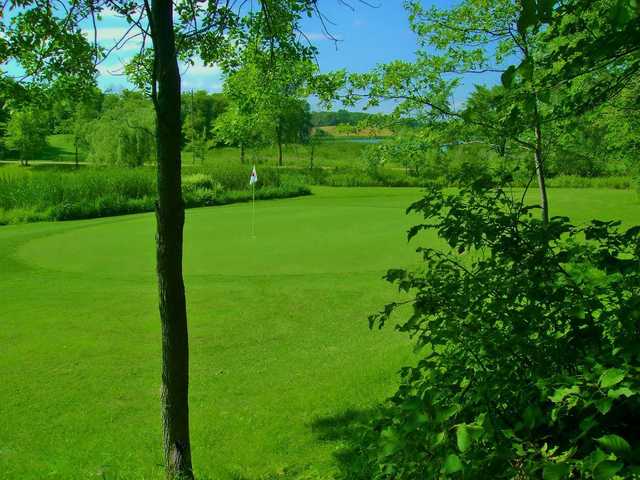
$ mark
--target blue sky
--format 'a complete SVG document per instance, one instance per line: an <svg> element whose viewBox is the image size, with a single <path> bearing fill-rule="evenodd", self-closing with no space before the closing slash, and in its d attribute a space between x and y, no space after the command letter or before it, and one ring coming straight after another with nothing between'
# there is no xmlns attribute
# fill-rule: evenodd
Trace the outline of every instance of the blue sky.
<svg viewBox="0 0 640 480"><path fill-rule="evenodd" d="M327 26L332 34L340 40L337 44L323 34L322 25L317 17L306 19L301 28L319 50L318 62L322 71L329 71L342 68L355 72L365 72L378 64L396 59L413 60L416 47L416 39L409 27L407 15L402 0L366 0L375 5L374 9L358 0L347 0L354 8L349 7L339 0L324 0L319 2L323 13L330 22ZM139 39L134 39L108 57L99 67L98 85L104 90L120 90L130 86L122 72L123 63L140 48ZM182 66L182 90L203 89L212 92L220 91L222 87L222 77L219 69L198 63L191 67ZM98 26L99 43L108 48L126 32L127 27L123 19L106 10ZM497 78L486 76L466 81L456 93L455 103L462 102L472 88L472 82L495 83ZM434 4L440 7L453 6L453 0L424 0L425 7ZM86 35L93 39L93 29L87 24Z"/></svg>
<svg viewBox="0 0 640 480"><path fill-rule="evenodd" d="M305 19L302 28L305 33L319 50L318 61L322 71L328 71L345 68L351 71L364 72L377 64L395 59L412 60L415 49L415 37L409 28L406 12L402 6L402 0L373 0L377 8L373 8L354 0L350 0L353 10L337 0L324 0L321 4L322 12L333 24L326 23L330 31L339 40L337 44L323 34L322 25L318 18ZM99 85L104 89L120 89L128 85L125 78L121 75L121 64L138 46L132 41L100 66ZM210 91L221 91L222 80L218 69L198 64L188 69L183 69L183 90L204 89ZM99 38L104 45L110 45L125 32L122 20L107 13L99 26Z"/></svg>

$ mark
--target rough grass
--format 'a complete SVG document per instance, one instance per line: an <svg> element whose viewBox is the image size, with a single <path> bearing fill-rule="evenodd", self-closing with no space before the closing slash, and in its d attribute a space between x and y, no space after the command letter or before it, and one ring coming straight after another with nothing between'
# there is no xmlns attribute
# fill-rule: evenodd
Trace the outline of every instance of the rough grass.
<svg viewBox="0 0 640 480"><path fill-rule="evenodd" d="M346 140L328 140L319 142L314 149L314 166L319 167L365 167L365 161L362 154L368 144ZM310 164L311 147L307 145L292 145L284 145L283 152L283 166L298 167L308 168ZM248 149L245 153L245 162L255 164L277 166L278 158L277 145L256 149ZM205 164L212 162L240 163L240 149L233 147L222 147L208 150L205 159ZM185 165L193 164L191 153L186 151L183 155L183 161ZM201 163L197 160L196 164Z"/></svg>
<svg viewBox="0 0 640 480"><path fill-rule="evenodd" d="M136 169L118 168L44 169L27 169L16 167L2 167L0 171L0 225L49 220L66 220L103 217L133 213L153 211L155 207L156 193L156 174L153 168L140 168ZM197 171L185 171L183 177L183 195L187 207L220 205L251 200L252 194L248 187L250 166L237 166L226 168L201 168ZM255 199L285 198L309 194L309 189L299 183L281 183L278 175L270 175L265 171L258 184L255 195Z"/></svg>
<svg viewBox="0 0 640 480"><path fill-rule="evenodd" d="M404 216L405 207L420 196L419 189L346 188L317 188L312 197L258 203L256 207L256 239L250 236L251 206L241 205L188 210L185 237L185 277L188 297L191 351L191 423L195 472L203 479L326 478L331 475L336 447L349 434L349 422L394 390L398 368L412 361L409 346L391 329L369 332L366 316L397 296L380 278L385 269L415 263L414 244L406 245L405 229L419 219ZM0 228L0 291L4 293L0 316L0 372L0 479L162 479L159 406L160 338L154 269L154 219L152 213L96 220L11 226ZM594 217L636 222L640 214L635 192L619 190L553 189L550 193L552 215L570 214L578 223ZM426 236L420 243L434 245L432 236Z"/></svg>

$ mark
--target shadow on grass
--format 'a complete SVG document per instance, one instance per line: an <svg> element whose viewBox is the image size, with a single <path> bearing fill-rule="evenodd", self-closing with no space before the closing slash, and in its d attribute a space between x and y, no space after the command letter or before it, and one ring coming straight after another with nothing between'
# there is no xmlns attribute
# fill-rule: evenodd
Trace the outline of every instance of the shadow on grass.
<svg viewBox="0 0 640 480"><path fill-rule="evenodd" d="M336 463L336 473L332 478L351 480L360 480L370 478L368 451L371 447L367 444L371 438L371 422L380 415L380 407L365 409L348 409L335 415L317 419L312 425L312 431L319 440L336 443L337 448L333 455Z"/></svg>
<svg viewBox="0 0 640 480"><path fill-rule="evenodd" d="M280 471L257 477L235 474L230 478L234 480L368 480L370 476L366 467L366 457L363 453L365 448L364 435L365 427L380 411L376 408L369 409L348 409L335 415L318 418L310 426L312 432L318 441L334 444L336 448L334 454L335 466L330 472L324 471L320 472L312 465L301 465L288 467ZM197 480L210 480L208 476Z"/></svg>

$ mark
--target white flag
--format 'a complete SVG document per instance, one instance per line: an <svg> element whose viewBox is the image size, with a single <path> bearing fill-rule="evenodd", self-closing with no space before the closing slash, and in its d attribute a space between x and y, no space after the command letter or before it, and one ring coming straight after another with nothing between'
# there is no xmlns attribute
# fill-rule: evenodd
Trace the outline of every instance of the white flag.
<svg viewBox="0 0 640 480"><path fill-rule="evenodd" d="M251 173L249 184L251 185L255 185L253 184L257 183L258 179L255 164Z"/></svg>

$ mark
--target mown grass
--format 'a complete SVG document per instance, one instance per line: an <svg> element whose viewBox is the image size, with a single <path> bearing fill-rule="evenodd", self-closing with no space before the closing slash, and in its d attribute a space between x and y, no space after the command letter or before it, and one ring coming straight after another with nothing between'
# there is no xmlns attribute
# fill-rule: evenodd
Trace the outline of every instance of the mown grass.
<svg viewBox="0 0 640 480"><path fill-rule="evenodd" d="M315 478L330 478L334 467L334 455L353 412L363 412L395 390L397 368L413 361L409 345L391 329L369 332L367 316L398 295L379 278L387 268L416 263L416 245L437 245L431 234L408 246L405 239L406 228L420 219L404 216L405 207L420 196L420 189L351 188L317 188L311 197L258 203L256 207L256 239L250 237L251 206L239 205L188 210L185 235L185 278L188 298L191 351L191 424L195 470L202 479ZM154 270L154 217L150 213L108 219L12 226L0 228L0 289L3 293L0 368L0 419L0 479L162 479L159 404L160 338ZM597 189L553 189L550 193L552 215L570 214L578 223L594 217L635 223L640 216L640 206L633 191Z"/></svg>

